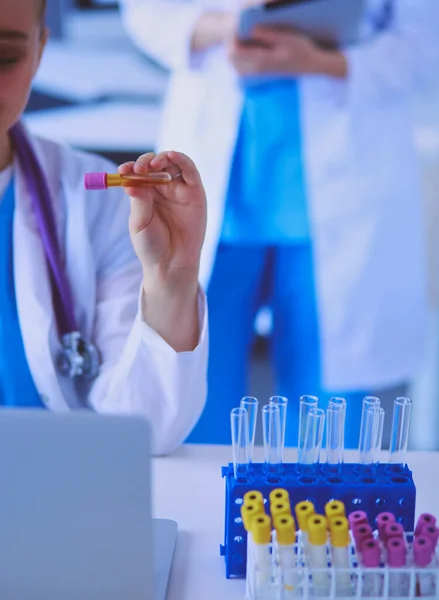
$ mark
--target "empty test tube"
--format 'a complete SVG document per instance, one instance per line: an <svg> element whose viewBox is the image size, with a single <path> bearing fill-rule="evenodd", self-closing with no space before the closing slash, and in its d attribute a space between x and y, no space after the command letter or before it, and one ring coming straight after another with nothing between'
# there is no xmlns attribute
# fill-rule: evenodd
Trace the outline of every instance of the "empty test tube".
<svg viewBox="0 0 439 600"><path fill-rule="evenodd" d="M380 402L378 398L374 397L365 397L363 400L362 413L360 429L359 446L359 463L365 465L370 465L374 463L375 455L375 451L377 444L378 422L379 421L378 412L380 408Z"/></svg>
<svg viewBox="0 0 439 600"><path fill-rule="evenodd" d="M305 395L300 398L299 411L299 423L298 446L298 463L303 463L303 457L302 457L304 446L308 414L311 409L316 409L318 406L318 397Z"/></svg>
<svg viewBox="0 0 439 600"><path fill-rule="evenodd" d="M318 408L311 408L307 414L307 423L305 433L304 444L303 446L300 465L303 470L308 471L314 471L319 462L322 443L325 417L325 411Z"/></svg>
<svg viewBox="0 0 439 600"><path fill-rule="evenodd" d="M247 476L249 471L249 436L247 412L244 408L234 408L231 412L231 422L232 444L233 453L234 475L236 479Z"/></svg>
<svg viewBox="0 0 439 600"><path fill-rule="evenodd" d="M279 407L280 412L281 430L282 433L281 460L283 460L283 453L285 442L285 438L287 418L288 398L281 396L273 396L269 398L269 403Z"/></svg>
<svg viewBox="0 0 439 600"><path fill-rule="evenodd" d="M405 465L411 416L412 403L410 399L405 397L400 397L395 400L389 452L389 462Z"/></svg>
<svg viewBox="0 0 439 600"><path fill-rule="evenodd" d="M266 471L273 474L279 474L281 470L281 466L282 462L281 458L282 450L282 436L280 415L280 411L279 407L273 404L269 404L264 406L262 410L265 463Z"/></svg>
<svg viewBox="0 0 439 600"><path fill-rule="evenodd" d="M346 409L345 404L338 403L336 404L330 402L327 409L326 440L326 460L328 464L334 467L339 467L343 462L344 445L345 425Z"/></svg>
<svg viewBox="0 0 439 600"><path fill-rule="evenodd" d="M249 462L251 463L253 459L254 442L255 438L256 427L258 411L258 400L253 397L243 397L240 403L240 407L247 411L248 424L249 438Z"/></svg>
<svg viewBox="0 0 439 600"><path fill-rule="evenodd" d="M373 453L372 460L374 464L378 464L382 448L382 444L384 428L385 412L383 408L379 407L376 412L375 418L376 418L375 432Z"/></svg>

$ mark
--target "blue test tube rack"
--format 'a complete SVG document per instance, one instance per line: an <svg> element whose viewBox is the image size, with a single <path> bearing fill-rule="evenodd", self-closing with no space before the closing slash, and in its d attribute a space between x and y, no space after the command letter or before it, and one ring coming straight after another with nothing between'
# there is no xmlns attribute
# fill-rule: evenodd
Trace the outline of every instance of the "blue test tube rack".
<svg viewBox="0 0 439 600"><path fill-rule="evenodd" d="M382 463L369 468L359 464L351 463L342 464L337 469L321 463L312 473L303 473L295 462L282 464L281 473L274 475L266 473L266 466L262 463L252 463L246 477L235 479L233 463L222 467L222 476L225 480L225 520L224 543L220 547L220 554L225 558L227 578L246 578L247 536L241 518L241 507L244 495L250 491L257 490L262 493L266 504L266 512L269 513L268 496L273 489L282 488L288 491L292 508L298 503L304 500L312 501L318 513L324 514L324 506L330 500L341 500L345 505L347 514L359 510L365 511L372 522L380 512L392 512L407 532L414 531L416 490L411 471L408 466Z"/></svg>

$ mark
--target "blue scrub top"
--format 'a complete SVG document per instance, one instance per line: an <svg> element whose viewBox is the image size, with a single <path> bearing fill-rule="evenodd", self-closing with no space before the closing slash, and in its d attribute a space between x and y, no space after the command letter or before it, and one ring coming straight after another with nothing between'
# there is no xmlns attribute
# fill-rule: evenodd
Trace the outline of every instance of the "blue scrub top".
<svg viewBox="0 0 439 600"><path fill-rule="evenodd" d="M13 178L11 180L0 203L0 405L11 407L44 407L31 375L25 354L17 310L14 280L13 253L13 220L15 205ZM28 302L33 302L30 296Z"/></svg>
<svg viewBox="0 0 439 600"><path fill-rule="evenodd" d="M300 112L298 85L293 78L260 77L243 79L244 99L243 110L232 164L221 239L222 243L239 244L276 245L308 242L310 237L301 143Z"/></svg>

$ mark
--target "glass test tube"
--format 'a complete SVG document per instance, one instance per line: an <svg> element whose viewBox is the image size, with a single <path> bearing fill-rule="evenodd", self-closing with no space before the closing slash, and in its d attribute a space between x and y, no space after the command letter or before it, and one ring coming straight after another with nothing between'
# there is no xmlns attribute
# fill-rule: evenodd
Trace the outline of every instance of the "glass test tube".
<svg viewBox="0 0 439 600"><path fill-rule="evenodd" d="M243 397L240 403L240 407L247 411L248 424L249 438L249 462L251 463L253 459L254 442L255 438L256 427L258 411L258 400L253 397Z"/></svg>
<svg viewBox="0 0 439 600"><path fill-rule="evenodd" d="M389 462L392 463L405 464L406 454L407 449L410 424L412 403L409 398L401 397L395 399L390 444Z"/></svg>
<svg viewBox="0 0 439 600"><path fill-rule="evenodd" d="M269 403L278 406L280 410L281 429L282 435L282 443L281 458L283 461L283 451L285 443L286 422L287 418L288 399L286 397L278 396L273 396L269 399Z"/></svg>
<svg viewBox="0 0 439 600"><path fill-rule="evenodd" d="M325 417L325 413L324 409L314 408L307 413L307 423L305 433L304 447L303 448L301 465L305 466L305 471L313 471L319 461L323 437L323 433Z"/></svg>
<svg viewBox="0 0 439 600"><path fill-rule="evenodd" d="M232 443L233 455L234 473L235 479L248 476L249 466L249 439L248 418L247 411L243 408L233 408L230 415L231 417L231 423Z"/></svg>
<svg viewBox="0 0 439 600"><path fill-rule="evenodd" d="M359 462L363 464L369 464L373 462L373 448L375 447L374 434L374 426L378 423L374 421L375 417L375 413L380 409L380 400L375 397L365 397L363 400L361 422L359 440Z"/></svg>
<svg viewBox="0 0 439 600"><path fill-rule="evenodd" d="M329 465L338 466L343 463L344 442L345 420L345 408L342 406L329 403L327 411L326 442L326 460Z"/></svg>
<svg viewBox="0 0 439 600"><path fill-rule="evenodd" d="M262 409L264 450L266 470L270 473L279 474L281 467L282 433L281 426L280 411L279 407L273 404L267 404Z"/></svg>
<svg viewBox="0 0 439 600"><path fill-rule="evenodd" d="M382 443L384 427L385 412L383 408L380 407L376 412L376 433L374 442L373 457L373 462L378 465L382 447Z"/></svg>
<svg viewBox="0 0 439 600"><path fill-rule="evenodd" d="M304 445L307 423L307 417L310 410L317 408L318 404L318 398L314 396L305 395L300 398L299 413L299 421L298 444L298 463L302 463L303 459L302 455L303 453Z"/></svg>

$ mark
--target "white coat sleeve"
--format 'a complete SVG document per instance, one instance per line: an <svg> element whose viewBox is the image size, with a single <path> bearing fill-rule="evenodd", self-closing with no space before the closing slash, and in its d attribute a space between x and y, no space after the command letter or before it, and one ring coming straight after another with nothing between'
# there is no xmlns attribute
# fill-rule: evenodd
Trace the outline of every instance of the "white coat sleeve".
<svg viewBox="0 0 439 600"><path fill-rule="evenodd" d="M168 69L175 70L191 66L195 58L191 51L191 39L196 24L201 14L206 11L197 0L121 0L121 7L123 22L135 45L148 55Z"/></svg>
<svg viewBox="0 0 439 600"><path fill-rule="evenodd" d="M104 192L105 196L91 229L96 267L96 302L93 332L93 340L101 353L101 366L100 373L89 392L87 400L89 406L97 412L117 414L132 414L144 416L149 420L153 435L153 454L167 454L177 448L192 430L202 412L206 400L208 340L206 299L203 291L199 290L199 313L200 335L198 345L193 351L176 353L143 319L140 305L142 277L141 265L134 253L128 231L129 201L120 191L115 189Z"/></svg>
<svg viewBox="0 0 439 600"><path fill-rule="evenodd" d="M349 100L356 104L376 100L381 101L386 95L390 95L413 92L437 78L439 54L438 55L439 3L435 0L393 0L393 17L389 28L363 44L349 48L345 52L348 62L349 75L347 84Z"/></svg>

